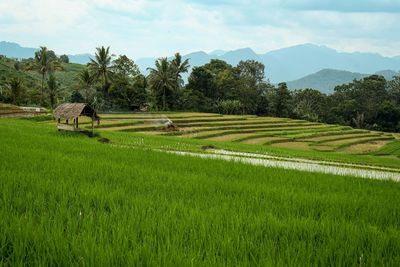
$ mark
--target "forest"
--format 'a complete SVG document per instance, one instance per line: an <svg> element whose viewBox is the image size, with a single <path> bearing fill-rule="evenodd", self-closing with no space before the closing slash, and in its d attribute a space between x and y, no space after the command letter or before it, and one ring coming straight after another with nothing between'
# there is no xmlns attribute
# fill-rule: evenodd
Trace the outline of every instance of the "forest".
<svg viewBox="0 0 400 267"><path fill-rule="evenodd" d="M101 47L96 49L95 57L86 65L72 64L66 55L57 56L52 50L42 47L35 54L33 58L18 60L0 56L0 102L24 105L42 106L52 109L62 102L86 102L102 111L190 111L211 112L225 114L252 114L263 116L286 117L311 121L346 125L365 129L396 132L400 132L400 76L388 81L382 76L374 75L335 87L334 93L328 95L312 88L300 88L296 90L289 90L286 83L272 84L265 78L268 67L259 62L251 60L241 61L235 67L221 60L212 60L204 65L191 68L189 59L184 60L178 52L171 58L160 58L143 74L133 60L124 55L114 56L109 47Z"/></svg>

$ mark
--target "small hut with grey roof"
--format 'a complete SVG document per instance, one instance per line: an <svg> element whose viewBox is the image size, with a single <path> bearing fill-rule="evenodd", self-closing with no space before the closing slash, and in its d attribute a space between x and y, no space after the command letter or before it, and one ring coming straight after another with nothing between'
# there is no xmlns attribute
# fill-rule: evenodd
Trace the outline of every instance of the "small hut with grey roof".
<svg viewBox="0 0 400 267"><path fill-rule="evenodd" d="M91 118L92 124L92 132L93 130L95 120L99 125L100 121L100 117L97 114L95 110L86 103L65 103L58 106L54 111L53 116L58 121L57 127L59 130L78 131L85 131L79 128L79 116L85 116ZM72 122L72 124L68 123ZM62 122L65 121L65 123Z"/></svg>

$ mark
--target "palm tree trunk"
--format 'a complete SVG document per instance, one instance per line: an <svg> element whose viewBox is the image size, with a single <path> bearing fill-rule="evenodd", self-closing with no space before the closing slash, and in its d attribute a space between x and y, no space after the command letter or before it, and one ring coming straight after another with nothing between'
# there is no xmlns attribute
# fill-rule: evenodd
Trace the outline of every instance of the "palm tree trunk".
<svg viewBox="0 0 400 267"><path fill-rule="evenodd" d="M43 71L42 75L41 90L41 105L45 104L43 102L44 88L44 84L45 74Z"/></svg>
<svg viewBox="0 0 400 267"><path fill-rule="evenodd" d="M166 94L165 85L163 88L163 109L165 112L166 108Z"/></svg>

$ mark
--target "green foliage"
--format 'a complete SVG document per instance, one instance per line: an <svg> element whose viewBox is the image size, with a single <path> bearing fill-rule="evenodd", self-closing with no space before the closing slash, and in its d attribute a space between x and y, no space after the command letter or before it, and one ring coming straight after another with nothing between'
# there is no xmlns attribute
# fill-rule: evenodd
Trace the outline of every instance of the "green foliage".
<svg viewBox="0 0 400 267"><path fill-rule="evenodd" d="M53 108L54 108L56 103L57 97L59 90L59 84L54 76L55 75L50 74L49 78L47 82L47 87L50 103L50 107Z"/></svg>
<svg viewBox="0 0 400 267"><path fill-rule="evenodd" d="M106 47L103 46L96 48L95 59L91 59L89 63L88 64L89 69L95 80L101 80L102 84L102 91L104 95L104 97L107 97L109 86L110 88L110 82L112 73L111 68L112 59L109 51L110 47L104 48Z"/></svg>
<svg viewBox="0 0 400 267"><path fill-rule="evenodd" d="M49 50L45 47L40 47L39 51L35 52L35 56L33 61L28 62L26 69L28 70L32 70L36 71L40 74L41 78L41 90L40 94L41 104L44 104L44 85L48 75L55 71L59 70L63 70L62 65L58 61L57 57L53 51Z"/></svg>
<svg viewBox="0 0 400 267"><path fill-rule="evenodd" d="M70 102L75 103L80 103L84 102L84 98L80 92L76 90L77 91L73 91L70 97Z"/></svg>
<svg viewBox="0 0 400 267"><path fill-rule="evenodd" d="M125 77L129 77L132 78L140 74L140 72L139 67L135 64L133 60L129 59L126 55L120 55L118 58L113 61L112 67L114 74Z"/></svg>
<svg viewBox="0 0 400 267"><path fill-rule="evenodd" d="M173 70L170 63L167 58L159 58L155 63L155 68L149 68L150 72L149 77L149 83L151 90L153 105L156 110L168 110L171 106L173 92L176 87L176 82Z"/></svg>
<svg viewBox="0 0 400 267"><path fill-rule="evenodd" d="M61 55L59 58L60 62L65 63L69 63L69 57L68 56L64 54L65 55Z"/></svg>
<svg viewBox="0 0 400 267"><path fill-rule="evenodd" d="M327 102L326 95L322 94L320 91L312 89L305 89L294 92L293 100L294 106L293 112L297 117L311 121L320 121L324 116Z"/></svg>
<svg viewBox="0 0 400 267"><path fill-rule="evenodd" d="M21 101L22 96L24 92L24 88L22 80L19 78L13 78L8 82L8 86L10 93L11 102L14 104L19 104Z"/></svg>
<svg viewBox="0 0 400 267"><path fill-rule="evenodd" d="M270 92L269 97L270 109L270 113L275 116L280 117L290 117L291 113L291 108L290 104L291 98L290 92L287 87L286 83L280 83L277 88L273 88Z"/></svg>
<svg viewBox="0 0 400 267"><path fill-rule="evenodd" d="M236 114L240 113L242 108L242 104L237 100L224 100L217 103L217 108L221 114Z"/></svg>

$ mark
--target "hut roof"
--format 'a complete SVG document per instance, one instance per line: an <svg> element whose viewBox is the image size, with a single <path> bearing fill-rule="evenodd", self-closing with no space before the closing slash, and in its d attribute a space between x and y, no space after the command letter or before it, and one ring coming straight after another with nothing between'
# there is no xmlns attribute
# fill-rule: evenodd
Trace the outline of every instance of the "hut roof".
<svg viewBox="0 0 400 267"><path fill-rule="evenodd" d="M82 115L95 118L97 121L99 117L94 109L89 106L88 104L84 103L65 103L60 105L55 109L53 113L53 117L56 119L72 119Z"/></svg>

